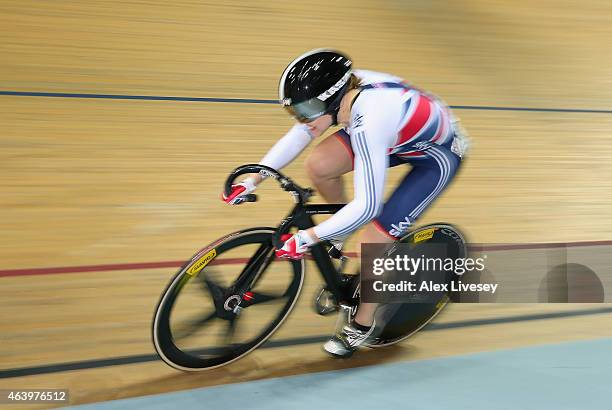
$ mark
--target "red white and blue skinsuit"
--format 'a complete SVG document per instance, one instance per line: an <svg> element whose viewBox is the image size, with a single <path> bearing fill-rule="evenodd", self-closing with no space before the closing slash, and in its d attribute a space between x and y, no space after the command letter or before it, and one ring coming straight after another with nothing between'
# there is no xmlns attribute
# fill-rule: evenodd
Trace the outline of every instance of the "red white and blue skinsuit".
<svg viewBox="0 0 612 410"><path fill-rule="evenodd" d="M394 238L400 237L441 193L448 185L459 169L467 144L465 138L456 125L449 109L441 100L409 85L400 78L387 74L363 70L354 70L354 74L361 79L361 92L353 102L349 126L334 134L345 146L353 159L354 173L354 198L337 213L314 228L317 236L323 240L344 237L372 220L381 231ZM260 163L279 170L289 163L311 142L312 138L306 125L297 123L268 153ZM387 201L383 199L387 168L409 163L413 168L404 178Z"/></svg>

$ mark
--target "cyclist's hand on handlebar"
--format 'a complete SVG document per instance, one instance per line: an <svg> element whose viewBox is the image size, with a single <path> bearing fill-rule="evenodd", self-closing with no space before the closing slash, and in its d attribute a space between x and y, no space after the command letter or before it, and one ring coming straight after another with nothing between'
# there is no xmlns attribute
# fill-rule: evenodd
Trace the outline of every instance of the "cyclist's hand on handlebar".
<svg viewBox="0 0 612 410"><path fill-rule="evenodd" d="M283 235L280 239L285 242L281 248L276 250L276 256L283 258L298 260L303 258L308 251L308 247L314 243L313 239L304 231L299 231L294 235L289 234Z"/></svg>
<svg viewBox="0 0 612 410"><path fill-rule="evenodd" d="M242 203L246 201L246 196L255 190L256 186L254 181L252 178L248 178L243 181L237 184L232 185L232 189L230 195L227 197L223 191L222 196L222 200L228 204L233 205L237 205Z"/></svg>

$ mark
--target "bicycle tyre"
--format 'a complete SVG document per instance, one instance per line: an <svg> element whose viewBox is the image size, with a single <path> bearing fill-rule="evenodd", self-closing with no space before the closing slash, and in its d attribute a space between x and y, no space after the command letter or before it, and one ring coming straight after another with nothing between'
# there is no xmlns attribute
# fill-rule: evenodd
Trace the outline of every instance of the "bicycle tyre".
<svg viewBox="0 0 612 410"><path fill-rule="evenodd" d="M445 295L436 303L427 304L409 303L405 303L401 305L401 313L395 312L399 316L392 319L400 323L396 326L401 330L390 333L386 327L381 334L372 342L365 345L368 347L375 348L393 345L401 342L411 337L432 321L447 305L450 299L449 295ZM409 242L419 233L433 229L433 235L422 242L430 240L434 240L440 235L447 236L456 242L459 256L464 258L467 254L467 248L465 238L461 232L451 225L446 223L435 223L420 227L401 238L400 242ZM353 296L358 297L359 288L357 286Z"/></svg>
<svg viewBox="0 0 612 410"><path fill-rule="evenodd" d="M283 260L291 264L290 283L288 290L287 300L276 318L270 322L260 334L252 340L246 343L230 347L222 347L228 352L220 357L206 358L182 349L177 346L173 337L170 323L172 310L179 294L184 285L194 276L205 275L207 266L215 265L215 260L223 253L243 245L256 244L272 244L272 239L275 229L268 227L260 227L235 232L216 241L199 251L187 262L180 269L171 280L162 294L155 310L152 328L152 334L155 350L163 361L172 367L184 371L198 371L211 369L229 364L249 354L261 345L274 334L291 312L294 307L302 288L304 276L304 261ZM197 270L197 275L192 274Z"/></svg>

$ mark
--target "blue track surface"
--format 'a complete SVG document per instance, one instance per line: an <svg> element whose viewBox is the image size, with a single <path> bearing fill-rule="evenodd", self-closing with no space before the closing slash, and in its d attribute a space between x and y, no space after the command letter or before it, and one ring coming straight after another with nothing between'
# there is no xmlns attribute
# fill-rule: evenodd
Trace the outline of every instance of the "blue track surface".
<svg viewBox="0 0 612 410"><path fill-rule="evenodd" d="M126 409L163 409L176 408L223 409L234 408L263 409L294 409L298 410L327 409L464 409L476 410L485 409L611 409L608 396L612 376L612 338L587 341L555 344L418 361L398 363L248 382L79 406L75 408L93 410Z"/></svg>

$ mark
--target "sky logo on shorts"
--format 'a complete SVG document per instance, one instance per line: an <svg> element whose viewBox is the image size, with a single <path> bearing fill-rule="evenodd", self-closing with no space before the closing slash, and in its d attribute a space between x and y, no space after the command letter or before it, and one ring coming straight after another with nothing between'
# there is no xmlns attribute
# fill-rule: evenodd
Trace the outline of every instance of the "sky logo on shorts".
<svg viewBox="0 0 612 410"><path fill-rule="evenodd" d="M398 222L396 226L396 224L391 224L392 229L388 231L390 235L397 237L405 233L412 224L412 221L408 218L410 217L405 217L403 221Z"/></svg>

